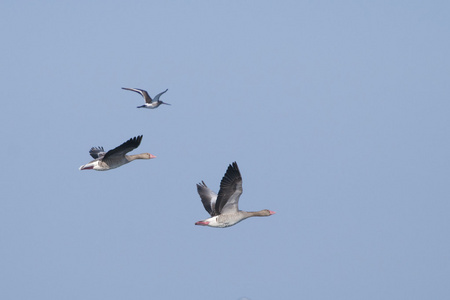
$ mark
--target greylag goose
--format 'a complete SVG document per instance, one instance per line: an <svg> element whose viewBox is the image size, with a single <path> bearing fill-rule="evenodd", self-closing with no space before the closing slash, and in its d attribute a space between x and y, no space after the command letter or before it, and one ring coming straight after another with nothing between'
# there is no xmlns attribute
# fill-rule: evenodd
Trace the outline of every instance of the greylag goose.
<svg viewBox="0 0 450 300"><path fill-rule="evenodd" d="M133 155L125 155L129 152L137 148L140 144L143 136L141 135L130 139L119 146L107 152L104 151L103 147L92 147L88 153L95 159L79 168L81 170L87 170L91 169L99 171L103 171L113 169L119 167L136 159L151 159L157 157L149 153L145 153Z"/></svg>
<svg viewBox="0 0 450 300"><path fill-rule="evenodd" d="M252 212L243 211L238 209L238 201L243 191L242 186L242 178L237 163L235 162L229 165L227 170L221 181L219 193L218 195L208 188L203 181L197 185L197 190L205 209L211 216L211 218L196 222L195 225L200 225L214 227L227 227L232 226L245 219L257 216L269 216L275 214L275 212L265 209L260 211Z"/></svg>
<svg viewBox="0 0 450 300"><path fill-rule="evenodd" d="M146 108L153 109L159 107L161 104L170 105L170 104L164 102L159 100L160 96L166 92L168 91L168 89L156 95L153 100L145 90L134 88L122 88L122 89L136 92L140 94L144 99L146 103L141 106L136 107L139 108Z"/></svg>

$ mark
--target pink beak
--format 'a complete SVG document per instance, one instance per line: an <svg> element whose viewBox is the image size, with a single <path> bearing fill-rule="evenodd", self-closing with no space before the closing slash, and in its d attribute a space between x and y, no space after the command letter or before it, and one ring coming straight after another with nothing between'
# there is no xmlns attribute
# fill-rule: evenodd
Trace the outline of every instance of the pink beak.
<svg viewBox="0 0 450 300"><path fill-rule="evenodd" d="M276 213L274 211L270 211L269 209L270 215L272 215Z"/></svg>
<svg viewBox="0 0 450 300"><path fill-rule="evenodd" d="M156 158L156 156L151 154L150 155L150 159Z"/></svg>
<svg viewBox="0 0 450 300"><path fill-rule="evenodd" d="M209 224L209 222L203 221L199 221L194 224L196 225L201 225L205 226Z"/></svg>

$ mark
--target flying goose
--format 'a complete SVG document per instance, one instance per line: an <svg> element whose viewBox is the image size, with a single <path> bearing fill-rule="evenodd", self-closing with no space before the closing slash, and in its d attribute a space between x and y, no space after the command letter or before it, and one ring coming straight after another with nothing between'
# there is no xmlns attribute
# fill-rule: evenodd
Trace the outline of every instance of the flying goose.
<svg viewBox="0 0 450 300"><path fill-rule="evenodd" d="M95 159L79 168L81 170L87 170L91 169L99 171L104 171L116 168L128 163L136 159L151 159L157 157L153 155L148 153L137 154L135 155L125 155L129 152L137 148L140 144L143 136L141 135L130 139L119 146L107 152L104 151L103 147L92 147L88 153Z"/></svg>
<svg viewBox="0 0 450 300"><path fill-rule="evenodd" d="M269 216L276 213L267 209L265 209L260 211L252 212L243 211L238 209L238 205L239 199L243 191L242 186L242 178L237 163L234 162L229 165L227 170L221 181L219 193L218 195L208 188L203 181L197 185L197 190L205 209L211 216L211 218L196 222L195 225L200 225L214 227L227 227L232 226L247 218L257 216Z"/></svg>
<svg viewBox="0 0 450 300"><path fill-rule="evenodd" d="M146 103L141 106L136 107L139 108L144 108L153 109L158 107L162 104L171 105L169 104L159 100L160 96L166 92L168 91L168 89L156 95L153 100L145 90L134 88L126 88L122 87L122 89L136 92L140 94L144 98Z"/></svg>

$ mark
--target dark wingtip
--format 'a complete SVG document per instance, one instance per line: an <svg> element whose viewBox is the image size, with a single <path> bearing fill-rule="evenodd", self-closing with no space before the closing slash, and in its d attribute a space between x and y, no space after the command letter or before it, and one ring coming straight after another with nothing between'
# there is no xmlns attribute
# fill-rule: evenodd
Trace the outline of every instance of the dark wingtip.
<svg viewBox="0 0 450 300"><path fill-rule="evenodd" d="M205 181L201 181L201 183L197 183L197 186L198 188L205 187L207 188L207 185L203 182Z"/></svg>
<svg viewBox="0 0 450 300"><path fill-rule="evenodd" d="M230 171L236 171L240 173L240 171L236 161L232 163L231 163L228 168L227 171L227 172Z"/></svg>
<svg viewBox="0 0 450 300"><path fill-rule="evenodd" d="M135 148L139 147L140 144L143 137L143 135L139 135L129 139L126 143L130 144L128 145L132 144Z"/></svg>
<svg viewBox="0 0 450 300"><path fill-rule="evenodd" d="M240 179L242 178L237 164L236 162L232 162L228 167L221 181L221 185L220 183L221 189L224 185L229 184L235 179Z"/></svg>
<svg viewBox="0 0 450 300"><path fill-rule="evenodd" d="M143 137L143 135L140 135L134 138L138 144L139 146Z"/></svg>

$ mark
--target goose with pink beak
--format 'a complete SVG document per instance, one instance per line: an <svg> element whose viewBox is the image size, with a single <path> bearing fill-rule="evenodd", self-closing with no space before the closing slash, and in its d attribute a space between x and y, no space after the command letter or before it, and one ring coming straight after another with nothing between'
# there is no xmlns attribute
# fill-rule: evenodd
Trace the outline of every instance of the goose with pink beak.
<svg viewBox="0 0 450 300"><path fill-rule="evenodd" d="M106 152L104 151L103 147L92 147L89 152L94 160L84 165L79 168L81 170L89 170L104 171L112 169L117 168L134 160L139 159L151 159L157 157L149 153L144 153L132 155L127 155L127 153L137 148L140 144L143 136L141 135L130 139L119 146L113 149Z"/></svg>
<svg viewBox="0 0 450 300"><path fill-rule="evenodd" d="M223 228L232 226L250 217L260 217L272 215L276 213L267 209L253 212L243 211L238 209L238 205L239 199L243 191L242 186L242 178L237 163L235 162L229 165L227 170L221 181L218 195L208 188L203 181L197 185L197 190L205 209L211 216L210 218L196 222L195 225L199 225L206 226Z"/></svg>

